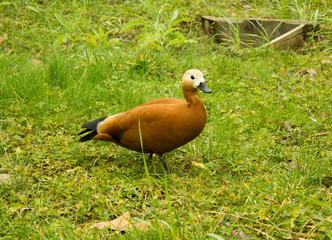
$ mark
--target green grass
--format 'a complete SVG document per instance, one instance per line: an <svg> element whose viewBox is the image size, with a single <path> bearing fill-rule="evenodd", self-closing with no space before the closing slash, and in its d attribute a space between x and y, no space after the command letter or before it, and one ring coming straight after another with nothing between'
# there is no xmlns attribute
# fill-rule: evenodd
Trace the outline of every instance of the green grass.
<svg viewBox="0 0 332 240"><path fill-rule="evenodd" d="M7 32L9 38L0 45L0 174L10 174L11 183L0 183L0 238L7 239L216 239L237 239L238 233L247 233L255 239L332 239L331 176L331 77L331 4L327 1L283 1L234 1L230 3L210 1L168 1L164 4L151 2L148 9L139 1L17 1L0 2L0 37ZM156 156L148 167L147 175L142 155L108 143L100 142L79 143L77 134L82 124L90 120L124 111L149 100L161 97L182 98L181 75L190 68L197 68L205 73L206 84L214 91L211 95L200 94L208 111L208 122L202 134L192 142L166 155L168 162L176 174L168 175ZM303 49L294 51L275 51L271 49L236 49L218 45L202 34L199 15L232 16L232 12L241 17L300 18L319 21L322 30L311 35ZM123 233L88 228L91 223L113 220L128 211L135 218L152 223L152 229L147 232L134 231ZM144 18L146 26L120 32L128 22ZM170 27L163 17L172 17L176 9L179 14L176 19L184 18L189 20ZM150 34L155 37L153 47L146 49L143 38ZM158 20L160 34L167 37L159 38L150 31ZM306 69L315 69L317 73L312 76L306 73ZM170 44L173 39L179 39L178 44ZM151 205L155 209L146 215ZM166 33L169 28L175 35Z"/></svg>

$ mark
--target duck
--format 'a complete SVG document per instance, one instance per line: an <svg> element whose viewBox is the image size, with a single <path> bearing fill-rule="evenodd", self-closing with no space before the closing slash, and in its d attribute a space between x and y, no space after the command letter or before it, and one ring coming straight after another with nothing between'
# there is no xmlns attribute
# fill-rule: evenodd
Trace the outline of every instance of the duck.
<svg viewBox="0 0 332 240"><path fill-rule="evenodd" d="M213 91L207 87L203 74L200 70L194 69L190 69L183 74L182 81L182 89L184 100L175 98L160 98L149 101L124 112L100 118L86 123L81 126L84 130L79 133L79 135L87 134L79 138L79 142L85 142L91 140L97 140L108 141L133 151L150 154L149 161L155 153L158 155L160 160L166 169L171 172L164 155L165 154L186 144L194 139L201 133L205 126L207 117L206 109L198 94L198 89L205 93L210 93Z"/></svg>

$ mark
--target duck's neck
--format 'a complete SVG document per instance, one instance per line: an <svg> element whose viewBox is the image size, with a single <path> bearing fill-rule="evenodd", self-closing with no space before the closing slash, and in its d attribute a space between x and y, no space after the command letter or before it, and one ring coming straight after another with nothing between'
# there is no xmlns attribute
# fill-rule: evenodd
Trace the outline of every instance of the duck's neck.
<svg viewBox="0 0 332 240"><path fill-rule="evenodd" d="M192 91L184 91L183 89L183 94L189 106L192 105L198 104L202 104L202 102L200 98L199 97L197 90L196 89Z"/></svg>

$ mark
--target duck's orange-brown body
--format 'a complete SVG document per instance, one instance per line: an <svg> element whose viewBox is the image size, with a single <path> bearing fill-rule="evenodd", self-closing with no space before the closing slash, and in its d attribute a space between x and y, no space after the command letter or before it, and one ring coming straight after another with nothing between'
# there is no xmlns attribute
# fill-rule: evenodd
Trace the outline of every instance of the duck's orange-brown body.
<svg viewBox="0 0 332 240"><path fill-rule="evenodd" d="M149 153L155 153L161 156L165 153L173 150L187 143L197 137L203 129L206 123L206 112L205 107L198 95L197 86L204 92L211 92L204 83L203 75L197 70L188 70L185 74L182 80L182 87L185 100L170 98L162 98L153 100L140 105L128 111L90 122L81 126L87 129L81 133L92 131L93 132L81 138L80 141L95 140L101 140L110 141L116 144L135 151ZM141 147L141 142L139 132L139 125L140 127L143 145L143 150ZM192 79L196 77L196 82Z"/></svg>

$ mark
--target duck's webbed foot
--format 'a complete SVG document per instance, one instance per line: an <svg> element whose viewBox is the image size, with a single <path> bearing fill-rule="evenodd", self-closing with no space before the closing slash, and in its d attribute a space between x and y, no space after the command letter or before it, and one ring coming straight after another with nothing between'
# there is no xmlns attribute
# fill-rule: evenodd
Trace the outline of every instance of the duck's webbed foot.
<svg viewBox="0 0 332 240"><path fill-rule="evenodd" d="M162 155L160 155L159 158L162 163L163 163L163 165L167 171L171 174L172 174L172 171L170 167L169 167L165 157Z"/></svg>

